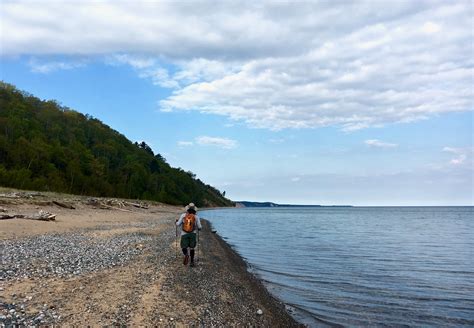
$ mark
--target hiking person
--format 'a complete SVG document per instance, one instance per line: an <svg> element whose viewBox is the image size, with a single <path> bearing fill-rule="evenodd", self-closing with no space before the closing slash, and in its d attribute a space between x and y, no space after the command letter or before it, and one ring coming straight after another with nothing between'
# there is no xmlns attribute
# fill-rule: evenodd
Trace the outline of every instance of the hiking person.
<svg viewBox="0 0 474 328"><path fill-rule="evenodd" d="M190 262L191 259L190 266L195 266L194 259L195 252L194 248L196 247L196 230L200 231L202 227L199 216L197 214L197 207L193 204L195 203L191 203L185 207L186 212L181 215L176 221L176 226L181 227L181 240L180 244L182 251L184 255L183 264L186 265Z"/></svg>

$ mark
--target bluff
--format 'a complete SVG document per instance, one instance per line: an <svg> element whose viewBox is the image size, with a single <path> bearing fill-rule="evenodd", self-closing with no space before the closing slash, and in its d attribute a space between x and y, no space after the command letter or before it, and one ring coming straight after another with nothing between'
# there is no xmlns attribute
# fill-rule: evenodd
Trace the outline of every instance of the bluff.
<svg viewBox="0 0 474 328"><path fill-rule="evenodd" d="M223 196L220 191L196 178L192 172L170 166L160 154L154 154L153 150L145 143L134 143L96 118L78 112L63 106L52 100L46 101L41 100L4 82L0 82L0 186L43 191L51 191L96 196L151 200L177 205L193 202L198 206L233 206L233 202Z"/></svg>

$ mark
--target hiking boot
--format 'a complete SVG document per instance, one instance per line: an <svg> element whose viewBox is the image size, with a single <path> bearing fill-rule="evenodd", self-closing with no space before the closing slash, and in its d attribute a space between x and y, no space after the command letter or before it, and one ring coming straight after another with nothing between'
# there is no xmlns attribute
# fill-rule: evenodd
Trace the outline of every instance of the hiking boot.
<svg viewBox="0 0 474 328"><path fill-rule="evenodd" d="M190 265L191 267L195 267L195 262L193 261L191 261Z"/></svg>
<svg viewBox="0 0 474 328"><path fill-rule="evenodd" d="M187 265L189 261L189 255L185 255L183 262L184 265Z"/></svg>

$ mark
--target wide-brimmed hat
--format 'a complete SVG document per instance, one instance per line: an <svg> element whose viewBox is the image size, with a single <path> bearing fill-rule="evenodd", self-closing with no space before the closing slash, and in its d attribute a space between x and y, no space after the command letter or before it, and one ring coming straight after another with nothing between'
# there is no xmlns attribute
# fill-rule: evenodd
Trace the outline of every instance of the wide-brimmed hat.
<svg viewBox="0 0 474 328"><path fill-rule="evenodd" d="M197 208L194 203L189 203L185 208L186 211L190 209L193 209L197 211Z"/></svg>

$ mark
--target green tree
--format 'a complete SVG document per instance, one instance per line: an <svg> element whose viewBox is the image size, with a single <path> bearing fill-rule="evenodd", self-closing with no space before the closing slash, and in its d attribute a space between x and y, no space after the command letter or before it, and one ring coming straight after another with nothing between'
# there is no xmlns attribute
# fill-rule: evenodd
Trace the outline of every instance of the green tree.
<svg viewBox="0 0 474 328"><path fill-rule="evenodd" d="M225 198L225 194L197 179L194 173L171 167L163 156L155 153L145 142L133 143L99 120L67 108L55 101L43 101L4 82L0 82L0 184L9 187L56 191L88 195L123 197L157 200L171 204L182 205L192 201L201 206L229 206L233 203Z"/></svg>

